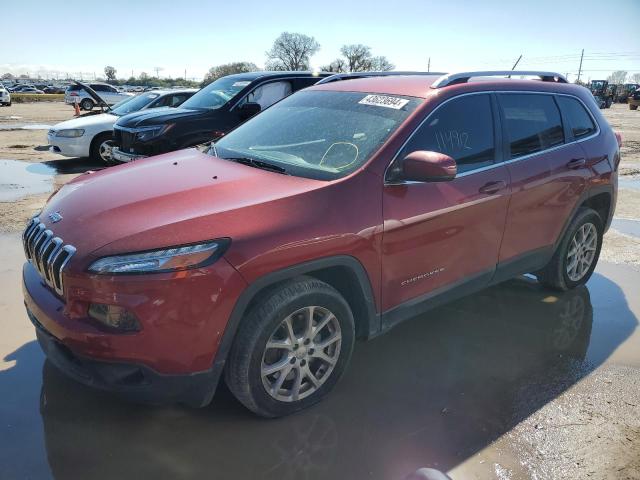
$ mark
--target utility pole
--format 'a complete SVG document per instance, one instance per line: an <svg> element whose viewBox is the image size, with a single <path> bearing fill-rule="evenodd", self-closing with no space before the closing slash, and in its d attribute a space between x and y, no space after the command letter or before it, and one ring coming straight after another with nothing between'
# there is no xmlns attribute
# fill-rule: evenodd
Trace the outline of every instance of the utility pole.
<svg viewBox="0 0 640 480"><path fill-rule="evenodd" d="M184 72L184 78L186 82L187 80L187 72L185 67Z"/></svg>
<svg viewBox="0 0 640 480"><path fill-rule="evenodd" d="M430 56L428 59L428 65L427 72L430 72Z"/></svg>
<svg viewBox="0 0 640 480"><path fill-rule="evenodd" d="M577 78L577 82L581 81L580 80L582 68L583 61L584 49L582 49L580 61L579 70Z"/></svg>

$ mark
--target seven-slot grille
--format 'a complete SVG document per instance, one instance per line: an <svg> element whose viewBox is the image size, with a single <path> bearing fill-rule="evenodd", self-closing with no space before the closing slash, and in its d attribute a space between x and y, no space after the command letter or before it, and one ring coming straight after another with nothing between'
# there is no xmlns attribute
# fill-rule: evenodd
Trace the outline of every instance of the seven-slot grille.
<svg viewBox="0 0 640 480"><path fill-rule="evenodd" d="M23 234L23 245L26 257L41 275L49 287L53 288L61 297L64 293L62 272L76 251L75 247L68 245L64 245L63 240L58 237L54 237L53 232L45 227L45 225L37 218L33 218L27 226Z"/></svg>

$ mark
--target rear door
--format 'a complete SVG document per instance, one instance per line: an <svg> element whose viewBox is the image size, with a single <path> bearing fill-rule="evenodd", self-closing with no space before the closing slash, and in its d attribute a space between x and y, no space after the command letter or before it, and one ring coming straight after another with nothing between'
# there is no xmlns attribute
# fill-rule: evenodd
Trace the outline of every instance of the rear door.
<svg viewBox="0 0 640 480"><path fill-rule="evenodd" d="M515 271L520 272L529 269L537 269L544 265L552 253L552 249L585 186L585 156L579 145L567 139L560 111L553 94L518 92L499 94L499 100L506 141L505 155L511 178L512 193L500 255L500 261L507 270L510 264Z"/></svg>
<svg viewBox="0 0 640 480"><path fill-rule="evenodd" d="M384 224L382 261L383 265L383 309L387 311L404 303L422 298L457 286L488 283L494 273L504 227L509 198L509 178L506 166L500 163L500 135L494 114L497 107L488 93L463 95L447 101L433 111L414 133L396 158L401 159L413 151L422 150L442 152L454 158L458 165L458 173L455 179L447 182L400 182L385 185L383 193L383 210ZM402 167L397 162L390 170L397 171Z"/></svg>

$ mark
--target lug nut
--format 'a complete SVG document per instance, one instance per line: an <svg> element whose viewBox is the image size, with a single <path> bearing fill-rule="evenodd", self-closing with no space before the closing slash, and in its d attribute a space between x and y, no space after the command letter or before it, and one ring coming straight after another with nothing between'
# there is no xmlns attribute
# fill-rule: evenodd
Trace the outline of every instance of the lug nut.
<svg viewBox="0 0 640 480"><path fill-rule="evenodd" d="M302 365L300 366L305 366L306 364L306 360L302 359L304 360L301 360L300 364Z"/></svg>

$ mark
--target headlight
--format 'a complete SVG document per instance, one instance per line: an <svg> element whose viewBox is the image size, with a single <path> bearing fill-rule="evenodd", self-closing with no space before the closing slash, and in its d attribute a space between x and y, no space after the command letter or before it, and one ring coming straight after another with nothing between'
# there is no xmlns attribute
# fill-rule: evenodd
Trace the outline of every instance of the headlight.
<svg viewBox="0 0 640 480"><path fill-rule="evenodd" d="M64 130L59 130L56 132L56 136L59 137L79 137L83 135L85 131L84 129L62 129Z"/></svg>
<svg viewBox="0 0 640 480"><path fill-rule="evenodd" d="M200 267L209 265L223 255L230 243L230 239L220 239L203 243L174 247L158 250L121 255L106 257L100 259L92 263L89 268L90 272L101 274L123 274L168 272Z"/></svg>
<svg viewBox="0 0 640 480"><path fill-rule="evenodd" d="M163 134L173 128L174 124L165 124L167 125L162 125L150 127L142 127L136 132L135 136L136 140L144 142L150 140Z"/></svg>

